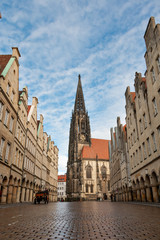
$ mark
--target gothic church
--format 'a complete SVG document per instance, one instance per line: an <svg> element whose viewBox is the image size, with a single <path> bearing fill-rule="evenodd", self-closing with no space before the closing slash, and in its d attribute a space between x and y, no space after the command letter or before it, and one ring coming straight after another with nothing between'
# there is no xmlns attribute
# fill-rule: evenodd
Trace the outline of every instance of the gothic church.
<svg viewBox="0 0 160 240"><path fill-rule="evenodd" d="M74 110L72 113L72 116L70 125L69 148L68 152L67 175L67 195L68 199L73 200L88 200L107 199L109 196L110 185L109 164L109 155L108 146L109 140L97 139L91 138L91 133L88 112L86 111L83 93L80 74L79 77L76 96Z"/></svg>

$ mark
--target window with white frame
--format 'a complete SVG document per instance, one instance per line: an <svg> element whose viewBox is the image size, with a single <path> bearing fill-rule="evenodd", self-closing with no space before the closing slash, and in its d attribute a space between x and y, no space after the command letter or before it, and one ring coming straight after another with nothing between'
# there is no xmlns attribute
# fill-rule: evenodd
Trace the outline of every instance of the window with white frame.
<svg viewBox="0 0 160 240"><path fill-rule="evenodd" d="M160 56L159 55L156 62L157 62L158 73L159 71L160 73Z"/></svg>
<svg viewBox="0 0 160 240"><path fill-rule="evenodd" d="M17 157L18 151L17 147L16 149L14 159L14 163L16 166Z"/></svg>
<svg viewBox="0 0 160 240"><path fill-rule="evenodd" d="M141 107L141 103L140 96L138 96L138 105L140 109Z"/></svg>
<svg viewBox="0 0 160 240"><path fill-rule="evenodd" d="M154 132L152 133L152 137L154 148L154 152L157 151L157 148L155 136Z"/></svg>
<svg viewBox="0 0 160 240"><path fill-rule="evenodd" d="M147 154L146 149L145 142L141 145L143 145L144 159L148 158L147 157Z"/></svg>
<svg viewBox="0 0 160 240"><path fill-rule="evenodd" d="M5 115L4 124L7 126L9 114L9 112L10 111L6 110Z"/></svg>
<svg viewBox="0 0 160 240"><path fill-rule="evenodd" d="M143 133L143 129L142 120L140 119L139 121L140 131L141 135Z"/></svg>
<svg viewBox="0 0 160 240"><path fill-rule="evenodd" d="M0 101L0 121L2 119L3 111L4 104Z"/></svg>
<svg viewBox="0 0 160 240"><path fill-rule="evenodd" d="M139 157L141 163L143 161L143 157L141 147L140 145L139 150Z"/></svg>
<svg viewBox="0 0 160 240"><path fill-rule="evenodd" d="M14 118L12 117L11 116L9 129L12 133L13 127Z"/></svg>
<svg viewBox="0 0 160 240"><path fill-rule="evenodd" d="M136 150L136 165L139 164L139 159L138 150Z"/></svg>
<svg viewBox="0 0 160 240"><path fill-rule="evenodd" d="M147 127L147 121L145 113L143 115L144 128L145 130Z"/></svg>
<svg viewBox="0 0 160 240"><path fill-rule="evenodd" d="M136 141L136 133L134 128L133 133L133 140L135 144Z"/></svg>
<svg viewBox="0 0 160 240"><path fill-rule="evenodd" d="M14 92L12 90L11 96L11 100L13 103L14 97Z"/></svg>
<svg viewBox="0 0 160 240"><path fill-rule="evenodd" d="M131 166L133 170L133 159L132 154L130 157L131 161Z"/></svg>
<svg viewBox="0 0 160 240"><path fill-rule="evenodd" d="M155 97L154 97L152 101L153 105L154 116L157 115L158 111L157 109L157 105Z"/></svg>
<svg viewBox="0 0 160 240"><path fill-rule="evenodd" d="M2 159L3 152L5 140L4 138L1 138L0 147L0 159Z"/></svg>
<svg viewBox="0 0 160 240"><path fill-rule="evenodd" d="M136 164L135 157L135 153L133 153L133 165L135 168Z"/></svg>
<svg viewBox="0 0 160 240"><path fill-rule="evenodd" d="M9 94L10 88L10 84L8 82L7 87L7 92L6 90L7 94Z"/></svg>
<svg viewBox="0 0 160 240"><path fill-rule="evenodd" d="M154 68L152 68L151 71L152 82L154 83L156 80Z"/></svg>
<svg viewBox="0 0 160 240"><path fill-rule="evenodd" d="M5 161L8 162L10 149L10 143L7 143L6 152L5 157Z"/></svg>
<svg viewBox="0 0 160 240"><path fill-rule="evenodd" d="M151 149L150 140L151 139L147 138L148 151L148 153L149 157L151 154Z"/></svg>

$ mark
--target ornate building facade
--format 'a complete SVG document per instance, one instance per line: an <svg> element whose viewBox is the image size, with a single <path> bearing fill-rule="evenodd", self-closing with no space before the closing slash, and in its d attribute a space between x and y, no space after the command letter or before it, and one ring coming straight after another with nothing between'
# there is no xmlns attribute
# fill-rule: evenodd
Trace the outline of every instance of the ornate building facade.
<svg viewBox="0 0 160 240"><path fill-rule="evenodd" d="M123 126L120 122L120 118L118 116L117 121L117 128L116 126L113 131L112 127L110 131L111 133L111 142L109 142L109 146L110 164L110 180L111 192L114 200L119 201L126 201L131 200L132 196L131 195L131 185L130 170L128 153L127 144L127 136L126 125Z"/></svg>
<svg viewBox="0 0 160 240"><path fill-rule="evenodd" d="M43 132L43 116L40 114L40 120L37 120L37 109L38 99L34 96L32 100L32 105L28 105L28 90L25 86L22 91L19 91L19 60L20 54L18 48L12 48L12 55L0 55L0 203L7 203L26 202L33 201L34 195L38 190L48 189L49 193L50 201L57 201L57 187L58 165L58 149L51 140L46 133Z"/></svg>
<svg viewBox="0 0 160 240"><path fill-rule="evenodd" d="M146 47L145 59L146 63L146 68L145 77L142 77L141 73L136 72L134 82L135 91L131 92L128 86L125 93L126 105L126 130L127 150L128 154L131 183L126 188L127 196L126 200L156 202L160 202L160 24L156 25L154 17L151 17L148 23L144 36ZM116 182L116 177L112 173L116 171L116 166L111 164L111 173L112 183ZM121 158L119 155L117 162L119 162L118 169L120 170L122 166L121 163ZM114 145L113 141L114 141L113 135L111 132L112 141L112 145ZM119 175L120 180L122 181L122 176ZM112 193L115 194L113 186ZM122 199L116 199L121 201ZM113 161L113 154L112 159Z"/></svg>
<svg viewBox="0 0 160 240"><path fill-rule="evenodd" d="M83 93L82 88L80 74L79 77L76 96L74 110L72 113L72 117L70 126L69 149L68 153L67 174L67 195L69 199L74 199L76 200L81 199L92 200L105 197L106 199L109 194L109 161L108 144L108 140L96 139L91 139L91 133L88 112L86 111Z"/></svg>

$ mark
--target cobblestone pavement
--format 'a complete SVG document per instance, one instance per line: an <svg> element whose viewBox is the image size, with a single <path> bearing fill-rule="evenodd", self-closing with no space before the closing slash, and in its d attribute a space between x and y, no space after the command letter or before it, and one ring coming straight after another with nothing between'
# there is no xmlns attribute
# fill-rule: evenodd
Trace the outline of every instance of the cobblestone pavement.
<svg viewBox="0 0 160 240"><path fill-rule="evenodd" d="M100 239L109 240L120 240L124 239L129 240L160 240L160 208L158 207L134 204L130 204L113 202L59 202L55 203L49 203L48 205L42 204L38 205L30 204L18 204L0 207L0 240L6 240L10 239L15 240L27 240L25 239L36 240L40 239L43 240L70 239L79 240L83 239L86 240L95 239L102 240Z"/></svg>

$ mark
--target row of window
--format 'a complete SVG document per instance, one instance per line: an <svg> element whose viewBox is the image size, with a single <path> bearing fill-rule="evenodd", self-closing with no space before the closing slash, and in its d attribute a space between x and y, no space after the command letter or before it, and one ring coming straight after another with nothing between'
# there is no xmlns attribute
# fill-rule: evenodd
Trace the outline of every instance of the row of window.
<svg viewBox="0 0 160 240"><path fill-rule="evenodd" d="M92 168L90 165L86 167L86 178L92 178ZM103 166L101 168L101 174L102 178L106 178L106 168L107 167Z"/></svg>
<svg viewBox="0 0 160 240"><path fill-rule="evenodd" d="M17 125L17 129L16 136L19 141L20 141L23 146L25 145L25 135L21 129L20 130L20 126Z"/></svg>
<svg viewBox="0 0 160 240"><path fill-rule="evenodd" d="M147 127L148 126L146 114L144 112L142 120L140 117L139 121L139 125L140 133L141 135ZM131 135L128 139L128 145L129 149L133 146L137 139L137 135L135 129L133 129L133 133L131 133ZM158 112L157 107L156 100L154 97L152 101L153 105L153 110L154 116L157 115Z"/></svg>
<svg viewBox="0 0 160 240"><path fill-rule="evenodd" d="M24 163L24 167L25 169L33 174L34 170L34 163L27 157L25 157Z"/></svg>
<svg viewBox="0 0 160 240"><path fill-rule="evenodd" d="M32 141L31 141L29 137L27 137L26 147L35 157L36 148Z"/></svg>
<svg viewBox="0 0 160 240"><path fill-rule="evenodd" d="M64 190L64 187L58 187L58 190Z"/></svg>
<svg viewBox="0 0 160 240"><path fill-rule="evenodd" d="M14 90L11 89L11 85L8 81L6 92L8 96L11 96L11 100L13 103L15 94Z"/></svg>
<svg viewBox="0 0 160 240"><path fill-rule="evenodd" d="M40 179L41 175L41 169L37 166L35 166L35 175L39 177Z"/></svg>
<svg viewBox="0 0 160 240"><path fill-rule="evenodd" d="M64 182L58 182L58 185L64 185L66 183Z"/></svg>
<svg viewBox="0 0 160 240"><path fill-rule="evenodd" d="M153 84L156 80L156 76L154 67L152 67L150 73L151 71L151 76L152 82ZM156 60L157 70L159 74L160 72L160 56L158 56Z"/></svg>
<svg viewBox="0 0 160 240"><path fill-rule="evenodd" d="M58 195L62 195L60 196L67 195L63 193L65 192L58 192Z"/></svg>
<svg viewBox="0 0 160 240"><path fill-rule="evenodd" d="M14 159L14 162L13 163L18 167L22 169L23 157L23 152L22 154L20 150L17 149L19 148L16 148Z"/></svg>
<svg viewBox="0 0 160 240"><path fill-rule="evenodd" d="M6 142L5 138L2 137L1 139L0 146L0 159L3 160L3 156L5 161L7 164L9 159L10 154L11 144L8 142ZM6 144L6 148L5 149L5 144ZM5 150L5 153L4 151Z"/></svg>
<svg viewBox="0 0 160 240"><path fill-rule="evenodd" d="M12 116L10 116L10 111L7 109L6 108L5 115L4 122L3 122L6 127L9 127L9 129L12 133L13 129L14 117ZM4 105L2 101L0 101L0 121L2 121L2 118L4 109Z"/></svg>
<svg viewBox="0 0 160 240"><path fill-rule="evenodd" d="M157 151L157 146L156 141L155 135L154 131L151 135L151 141L149 137L146 139L146 142L143 142L142 145L142 150L140 145L139 150L135 150L137 151L131 155L131 165L132 169L138 165L138 164L144 160L153 153ZM159 138L160 136L160 126L158 129L159 133ZM152 148L151 146L153 146L153 150ZM152 140L152 145L151 143Z"/></svg>
<svg viewBox="0 0 160 240"><path fill-rule="evenodd" d="M89 189L90 189L90 193L93 193L94 188L93 184L89 185L90 184L86 184L86 193L89 193Z"/></svg>

